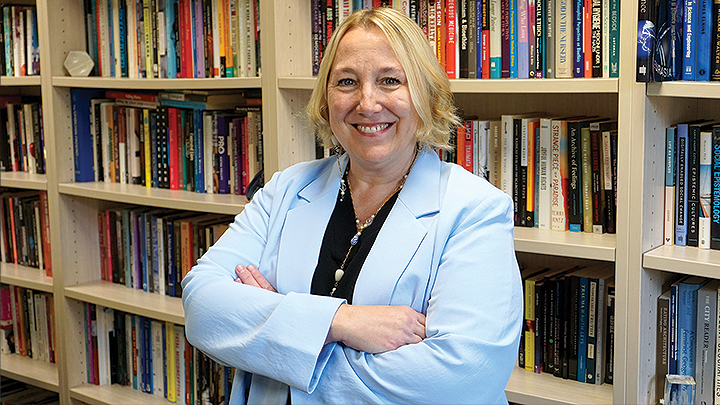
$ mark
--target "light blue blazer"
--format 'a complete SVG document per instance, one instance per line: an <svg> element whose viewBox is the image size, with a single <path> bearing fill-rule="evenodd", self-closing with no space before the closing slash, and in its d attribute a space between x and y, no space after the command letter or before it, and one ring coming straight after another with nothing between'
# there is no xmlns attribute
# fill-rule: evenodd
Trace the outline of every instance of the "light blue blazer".
<svg viewBox="0 0 720 405"><path fill-rule="evenodd" d="M337 198L340 176L335 158L297 164L275 175L235 219L233 224L182 281L186 334L190 343L221 364L237 367L230 403L243 404L246 385L251 381L249 403L285 403L289 385L293 403L474 403L478 404L507 403L504 390L516 360L523 315L522 287L513 244L513 205L510 197L457 165L441 162L436 154L425 149L418 157L362 268L354 292L353 305L406 305L426 315L426 340L378 355L360 352L337 343L324 344L335 312L344 300L309 294L323 236ZM234 267L239 264L257 266L279 293L235 283ZM343 167L348 163L346 155L340 160Z"/></svg>

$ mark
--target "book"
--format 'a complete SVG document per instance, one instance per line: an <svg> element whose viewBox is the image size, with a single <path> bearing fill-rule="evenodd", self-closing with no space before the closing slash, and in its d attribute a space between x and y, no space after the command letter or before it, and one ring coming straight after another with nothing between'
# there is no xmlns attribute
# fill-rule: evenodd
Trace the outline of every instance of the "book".
<svg viewBox="0 0 720 405"><path fill-rule="evenodd" d="M541 118L540 121L538 149L538 156L537 169L539 177L537 186L538 190L538 196L536 214L539 229L550 229L551 219L551 186L552 177L551 154L552 143L551 122L551 118Z"/></svg>
<svg viewBox="0 0 720 405"><path fill-rule="evenodd" d="M581 136L581 131L583 127L589 126L591 122L599 120L597 118L584 119L568 121L568 164L569 172L568 195L569 199L568 204L568 218L569 230L575 232L579 232L583 231L583 215L582 170L581 161L582 157Z"/></svg>
<svg viewBox="0 0 720 405"><path fill-rule="evenodd" d="M637 52L636 69L636 82L649 82L653 79L652 68L653 53L655 46L656 25L655 3L653 0L640 0L638 4Z"/></svg>
<svg viewBox="0 0 720 405"><path fill-rule="evenodd" d="M74 156L75 182L84 182L95 181L95 165L93 160L94 138L91 132L91 99L102 97L103 92L93 89L72 88L70 91L71 100L73 131L73 148Z"/></svg>
<svg viewBox="0 0 720 405"><path fill-rule="evenodd" d="M683 0L682 59L682 80L695 81L697 73L696 69L697 45L697 19L696 14L698 11L698 0Z"/></svg>
<svg viewBox="0 0 720 405"><path fill-rule="evenodd" d="M688 180L687 169L687 161L689 157L688 132L688 124L678 124L676 127L676 160L677 164L676 169L676 180L675 205L676 209L675 216L675 244L681 246L687 246L687 224L688 220L687 209L687 184Z"/></svg>
<svg viewBox="0 0 720 405"><path fill-rule="evenodd" d="M697 319L696 352L695 373L696 385L695 389L696 399L700 403L713 403L715 394L714 391L714 383L715 379L714 374L715 363L716 333L715 328L717 321L717 305L718 289L720 286L720 280L710 280L697 291Z"/></svg>
<svg viewBox="0 0 720 405"><path fill-rule="evenodd" d="M552 186L551 201L551 230L569 230L569 224L568 222L569 184L568 149L567 128L567 120L561 119L556 119L551 121L551 159L552 175L551 182Z"/></svg>
<svg viewBox="0 0 720 405"><path fill-rule="evenodd" d="M711 249L720 249L720 182L716 181L716 179L720 178L720 126L717 125L713 127L712 144L712 176L713 180L712 185L712 192L710 212L711 224L711 238L710 245Z"/></svg>
<svg viewBox="0 0 720 405"><path fill-rule="evenodd" d="M699 191L698 246L704 249L710 249L711 231L711 225L710 212L712 193L712 180L711 176L712 158L712 127L706 127L700 130L699 175Z"/></svg>
<svg viewBox="0 0 720 405"><path fill-rule="evenodd" d="M678 345L677 373L694 377L697 377L695 368L696 362L697 318L698 290L707 283L707 279L693 276L681 281L678 286L678 319L677 323ZM687 388L681 387L681 392Z"/></svg>
<svg viewBox="0 0 720 405"><path fill-rule="evenodd" d="M668 245L672 245L674 241L675 205L675 185L676 157L675 141L676 135L676 126L666 128L666 134L665 175L665 191L664 220L664 244Z"/></svg>
<svg viewBox="0 0 720 405"><path fill-rule="evenodd" d="M687 187L687 214L688 218L687 229L687 246L699 246L699 224L701 215L700 196L700 162L701 146L700 135L702 131L710 129L712 125L705 122L689 123L688 130Z"/></svg>
<svg viewBox="0 0 720 405"><path fill-rule="evenodd" d="M711 52L712 32L714 24L712 18L712 0L697 0L697 33L696 38L697 42L696 47L696 81L709 81L710 77Z"/></svg>

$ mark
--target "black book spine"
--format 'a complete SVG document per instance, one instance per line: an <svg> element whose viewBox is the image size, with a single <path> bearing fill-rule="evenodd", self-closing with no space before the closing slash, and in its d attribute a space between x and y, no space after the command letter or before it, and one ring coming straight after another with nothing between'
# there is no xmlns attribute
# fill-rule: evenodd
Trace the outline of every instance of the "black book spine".
<svg viewBox="0 0 720 405"><path fill-rule="evenodd" d="M580 313L580 278L577 276L570 276L569 306L570 310L569 317L570 315L568 333L568 378L572 380L577 380L578 366L579 331Z"/></svg>
<svg viewBox="0 0 720 405"><path fill-rule="evenodd" d="M605 383L612 384L613 380L614 354L614 325L615 317L614 313L615 293L615 287L608 287L608 297L607 316L606 320L607 324L606 331L607 334L606 339L605 369L606 373L605 378Z"/></svg>
<svg viewBox="0 0 720 405"><path fill-rule="evenodd" d="M654 5L653 7L654 0L639 0L638 5L637 51L636 70L636 82L647 82L651 81L653 77L651 63L653 56L653 51L655 47L655 25L653 13Z"/></svg>
<svg viewBox="0 0 720 405"><path fill-rule="evenodd" d="M583 231L583 213L581 167L580 141L581 121L568 122L568 154L569 176L569 188L568 195L569 199L568 206L568 221L570 231L579 232Z"/></svg>
<svg viewBox="0 0 720 405"><path fill-rule="evenodd" d="M524 199L521 190L521 160L522 144L521 119L515 118L513 121L513 188L514 216L515 226L521 226L524 221L523 205Z"/></svg>
<svg viewBox="0 0 720 405"><path fill-rule="evenodd" d="M698 246L699 236L699 210L700 206L699 197L699 148L700 128L696 125L690 125L688 133L688 144L689 160L687 165L688 169L688 183L687 187L688 197L688 203L687 246Z"/></svg>
<svg viewBox="0 0 720 405"><path fill-rule="evenodd" d="M570 317L571 313L570 284L570 277L566 277L562 279L562 286L559 297L562 306L560 310L562 314L560 334L561 344L560 348L561 362L561 377L565 379L569 379L569 363L570 341Z"/></svg>
<svg viewBox="0 0 720 405"><path fill-rule="evenodd" d="M618 145L617 130L612 130L610 133L610 149L611 177L612 187L609 193L607 190L605 193L605 228L606 232L612 234L616 233L617 200L617 151Z"/></svg>
<svg viewBox="0 0 720 405"><path fill-rule="evenodd" d="M458 12L459 20L459 38L460 42L459 47L459 78L469 78L468 71L468 6L469 0L459 0L459 8Z"/></svg>

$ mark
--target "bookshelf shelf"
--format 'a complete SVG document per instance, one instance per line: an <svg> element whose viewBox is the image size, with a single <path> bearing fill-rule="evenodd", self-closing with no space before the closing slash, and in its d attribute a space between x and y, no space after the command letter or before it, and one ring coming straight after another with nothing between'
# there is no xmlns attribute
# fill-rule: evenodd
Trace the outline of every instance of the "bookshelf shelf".
<svg viewBox="0 0 720 405"><path fill-rule="evenodd" d="M2 262L0 265L0 282L7 284L31 289L35 291L41 291L49 293L53 293L53 278L45 276L45 270L8 263Z"/></svg>
<svg viewBox="0 0 720 405"><path fill-rule="evenodd" d="M103 385L101 386L88 384L84 384L76 387L70 388L70 397L74 399L90 405L109 405L113 404L134 405L167 405L171 403L163 397L142 392L128 387L117 385Z"/></svg>
<svg viewBox="0 0 720 405"><path fill-rule="evenodd" d="M56 364L37 360L15 354L2 354L0 357L0 373L2 376L36 386L49 391L55 392L59 392L58 375L58 368Z"/></svg>
<svg viewBox="0 0 720 405"><path fill-rule="evenodd" d="M506 79L484 80L456 79L451 81L451 88L454 93L571 93L618 93L618 79ZM278 77L278 87L282 89L305 90L313 90L316 81L315 77L286 77Z"/></svg>
<svg viewBox="0 0 720 405"><path fill-rule="evenodd" d="M138 185L98 182L90 182L88 183L62 183L57 186L61 194L129 204L134 204L172 209L235 215L241 212L248 200L242 195L216 194L197 193L185 191L150 188Z"/></svg>
<svg viewBox="0 0 720 405"><path fill-rule="evenodd" d="M0 76L0 87L23 86L41 86L41 76L37 75L35 76L23 76L19 77L11 76Z"/></svg>
<svg viewBox="0 0 720 405"><path fill-rule="evenodd" d="M597 234L578 232L542 230L535 228L514 227L515 250L520 252L533 253L614 262L616 255L616 236L612 234Z"/></svg>
<svg viewBox="0 0 720 405"><path fill-rule="evenodd" d="M6 187L20 188L38 190L47 190L47 177L43 174L33 174L22 172L0 172L0 186Z"/></svg>
<svg viewBox="0 0 720 405"><path fill-rule="evenodd" d="M162 321L167 321L177 324L184 325L184 312L180 298L171 297L147 292L104 281L96 281L65 288L65 297L81 301L109 307L114 309L147 317Z"/></svg>
<svg viewBox="0 0 720 405"><path fill-rule="evenodd" d="M261 77L243 78L209 78L187 79L140 79L120 78L98 77L72 77L54 76L52 79L53 86L58 87L93 88L117 88L139 90L167 90L176 89L180 90L195 89L224 89L235 88L239 89L246 88L261 88Z"/></svg>
<svg viewBox="0 0 720 405"><path fill-rule="evenodd" d="M703 98L720 99L720 82L705 82L683 81L651 83L647 85L647 96L654 96L679 97L688 98Z"/></svg>
<svg viewBox="0 0 720 405"><path fill-rule="evenodd" d="M505 391L509 402L514 403L541 404L553 404L557 405L564 404L613 404L613 385L606 384L600 385L587 384L559 378L547 373L538 374L515 367Z"/></svg>
<svg viewBox="0 0 720 405"><path fill-rule="evenodd" d="M672 245L662 245L648 252L643 255L643 267L647 269L651 269L712 278L717 278L720 273L720 251L701 249L694 247L688 247Z"/></svg>

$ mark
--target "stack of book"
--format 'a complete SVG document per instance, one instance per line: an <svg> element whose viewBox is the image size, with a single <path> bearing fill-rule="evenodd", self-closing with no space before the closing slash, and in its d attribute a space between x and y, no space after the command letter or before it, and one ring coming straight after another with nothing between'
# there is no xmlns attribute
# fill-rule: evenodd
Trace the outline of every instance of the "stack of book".
<svg viewBox="0 0 720 405"><path fill-rule="evenodd" d="M258 8L258 0L116 0L110 1L90 0L85 2L87 50L95 62L94 75L107 77L160 78L254 77L260 74L260 58Z"/></svg>
<svg viewBox="0 0 720 405"><path fill-rule="evenodd" d="M522 270L525 301L525 319L518 359L518 367L538 373L551 373L556 377L594 384L613 383L614 303L614 267L611 263L586 267L576 266L568 269L528 268Z"/></svg>
<svg viewBox="0 0 720 405"><path fill-rule="evenodd" d="M262 121L259 91L224 93L199 91L146 93L109 90L71 89L75 166L75 178L76 182L101 181L143 185L149 187L194 191L200 193L245 194L247 186L258 171L262 170Z"/></svg>
<svg viewBox="0 0 720 405"><path fill-rule="evenodd" d="M52 263L50 246L48 200L46 191L7 191L0 194L0 258L3 262L37 268L44 271L46 276L52 277Z"/></svg>
<svg viewBox="0 0 720 405"><path fill-rule="evenodd" d="M386 0L344 1L336 0L313 0L311 4L312 24L312 55L313 71L316 76L324 49L335 27L354 11L361 8L391 7L404 13L421 27L449 78L491 79L508 78L599 78L618 77L619 65L619 0L414 0L408 1Z"/></svg>
<svg viewBox="0 0 720 405"><path fill-rule="evenodd" d="M183 326L156 320L89 303L83 303L87 376L87 383L98 385L117 384L130 387L143 392L166 398L169 402L189 404L210 403L219 404L228 402L235 369L219 365L187 342Z"/></svg>
<svg viewBox="0 0 720 405"><path fill-rule="evenodd" d="M39 98L15 96L6 96L0 95L0 171L11 171L44 174L46 170L45 157L45 141L42 117L42 107Z"/></svg>
<svg viewBox="0 0 720 405"><path fill-rule="evenodd" d="M664 222L664 243L668 245L691 246L707 249L720 249L720 122L700 121L679 123L666 129L665 199Z"/></svg>
<svg viewBox="0 0 720 405"><path fill-rule="evenodd" d="M594 117L548 117L540 113L502 115L500 119L484 120L469 118L457 129L454 152L440 154L444 160L457 163L475 174L485 176L491 183L511 196L514 201L516 226L577 232L616 233L617 135L617 120Z"/></svg>
<svg viewBox="0 0 720 405"><path fill-rule="evenodd" d="M99 243L101 263L101 278L107 281L125 285L130 288L140 289L162 295L181 297L181 280L210 246L215 243L233 220L231 216L212 214L202 214L141 207L123 207L98 212Z"/></svg>
<svg viewBox="0 0 720 405"><path fill-rule="evenodd" d="M18 77L23 76L40 75L39 49L37 19L37 11L35 6L21 5L3 5L0 9L2 13L0 17L0 76L13 76Z"/></svg>
<svg viewBox="0 0 720 405"><path fill-rule="evenodd" d="M56 363L56 344L55 321L53 306L53 294L39 292L16 286L0 285L0 330L2 330L2 338L0 344L0 352L7 354L13 353L33 359L52 363Z"/></svg>

